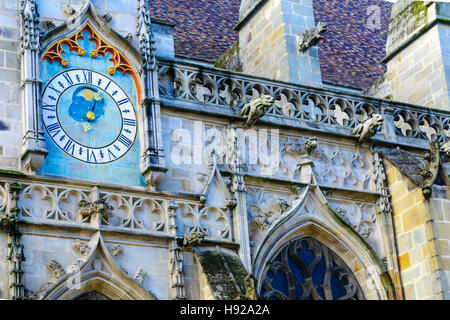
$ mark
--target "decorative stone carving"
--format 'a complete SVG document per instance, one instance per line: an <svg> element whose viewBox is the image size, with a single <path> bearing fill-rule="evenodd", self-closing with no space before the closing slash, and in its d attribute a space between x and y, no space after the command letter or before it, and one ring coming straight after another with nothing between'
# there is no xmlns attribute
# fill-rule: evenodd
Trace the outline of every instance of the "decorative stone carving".
<svg viewBox="0 0 450 320"><path fill-rule="evenodd" d="M367 190L374 191L374 185L372 165L371 163L372 157L369 150L361 148L355 148L343 146L321 144L311 155L311 159L314 163L313 169L315 178L321 185L329 187L342 187L357 190Z"/></svg>
<svg viewBox="0 0 450 320"><path fill-rule="evenodd" d="M280 208L282 213L283 213L289 210L290 209L290 205L288 203L285 199L281 199L281 198L277 200L277 204L278 204Z"/></svg>
<svg viewBox="0 0 450 320"><path fill-rule="evenodd" d="M362 221L359 226L357 230L360 235L367 240L371 234L375 229L374 224L370 222L366 221Z"/></svg>
<svg viewBox="0 0 450 320"><path fill-rule="evenodd" d="M117 244L113 246L109 249L109 251L114 258L117 258L119 255L123 254L123 248L118 244Z"/></svg>
<svg viewBox="0 0 450 320"><path fill-rule="evenodd" d="M445 160L450 159L450 139L445 142L441 144L440 149L443 153L444 154L444 158Z"/></svg>
<svg viewBox="0 0 450 320"><path fill-rule="evenodd" d="M82 256L88 256L91 250L88 243L80 240L81 239L77 239L72 241L72 249L78 253Z"/></svg>
<svg viewBox="0 0 450 320"><path fill-rule="evenodd" d="M244 106L241 111L240 115L246 119L246 126L249 127L258 121L265 113L267 108L273 104L274 98L268 95L261 94L260 97L253 100Z"/></svg>
<svg viewBox="0 0 450 320"><path fill-rule="evenodd" d="M65 275L65 272L61 265L60 266L59 262L54 259L52 259L47 263L47 267L52 273L56 279L58 279Z"/></svg>
<svg viewBox="0 0 450 320"><path fill-rule="evenodd" d="M200 245L203 240L204 240L205 236L206 235L200 232L191 232L184 235L182 243L183 247L187 247L191 246L191 247Z"/></svg>
<svg viewBox="0 0 450 320"><path fill-rule="evenodd" d="M76 13L75 7L74 9L72 6L68 5L67 6L63 8L63 12L68 18Z"/></svg>
<svg viewBox="0 0 450 320"><path fill-rule="evenodd" d="M298 185L299 184L294 184L291 186L291 190L296 194L296 199L299 199L301 195L302 195L306 188L306 186Z"/></svg>
<svg viewBox="0 0 450 320"><path fill-rule="evenodd" d="M323 39L323 35L328 29L328 25L325 23L319 22L316 26L310 29L309 29L302 33L296 36L296 40L297 48L300 53L302 53L306 51L310 48L319 44L319 42Z"/></svg>
<svg viewBox="0 0 450 320"><path fill-rule="evenodd" d="M257 296L254 276L252 274L248 274L245 278L243 282L244 284L245 293L237 296L235 300L257 300Z"/></svg>
<svg viewBox="0 0 450 320"><path fill-rule="evenodd" d="M330 200L330 204L335 208L335 212L349 225L360 235L367 240L372 235L376 228L376 215L375 204L368 204L350 201L340 201Z"/></svg>
<svg viewBox="0 0 450 320"><path fill-rule="evenodd" d="M167 170L165 163L162 135L158 83L158 74L156 69L155 41L151 26L150 12L147 0L137 0L138 15L137 18L137 29L136 36L138 41L140 54L142 59L141 68L142 76L145 84L144 89L145 94L140 107L141 111L140 122L141 131L146 133L142 136L141 145L141 158L140 169L141 173L151 190L155 190L157 186L161 183Z"/></svg>
<svg viewBox="0 0 450 320"><path fill-rule="evenodd" d="M0 212L0 225L6 230L10 230L14 224L18 223L19 220L18 219L16 214L12 212Z"/></svg>
<svg viewBox="0 0 450 320"><path fill-rule="evenodd" d="M130 43L131 43L133 39L133 35L131 33L127 33L124 37L127 42Z"/></svg>
<svg viewBox="0 0 450 320"><path fill-rule="evenodd" d="M9 294L13 300L20 300L25 298L25 287L23 277L22 262L25 261L24 250L22 239L22 233L19 228L18 221L19 223L18 217L20 210L18 206L18 201L21 190L21 186L16 183L11 183L9 186L9 191L10 201L8 201L8 194L0 183L0 210L5 210L5 212L0 213L1 227L5 230L8 235L8 240L6 253L9 264L10 273L9 288L10 292Z"/></svg>
<svg viewBox="0 0 450 320"><path fill-rule="evenodd" d="M50 20L44 20L41 24L42 28L47 31L49 31L55 28L56 26L54 22Z"/></svg>
<svg viewBox="0 0 450 320"><path fill-rule="evenodd" d="M169 271L171 283L172 295L172 300L182 300L186 299L184 284L184 269L183 260L182 249L176 240L170 241L169 254Z"/></svg>
<svg viewBox="0 0 450 320"><path fill-rule="evenodd" d="M155 296L141 285L141 284L147 273L140 266L137 270L134 279L128 276L114 260L107 249L99 231L97 231L89 242L91 249L89 254L78 259L68 267L66 272L56 260L51 260L47 266L54 276L53 278L40 287L34 296L40 299L51 300L63 299L68 296L79 293L78 288L76 284L78 280L82 279L87 282L94 280L94 284L100 278L102 278L100 285L106 292L112 287L115 295L119 295L120 300L128 299L143 300L150 300L155 299Z"/></svg>
<svg viewBox="0 0 450 320"><path fill-rule="evenodd" d="M421 169L421 174L423 178L424 182L424 186L422 187L422 191L425 197L426 198L430 198L432 191L432 187L437 176L439 167L439 147L438 142L436 140L429 142L430 151L425 152L424 157L424 161L420 165Z"/></svg>
<svg viewBox="0 0 450 320"><path fill-rule="evenodd" d="M291 208L290 201L294 198L290 195L287 196L283 193L275 193L264 189L254 188L249 188L247 195L247 203L248 217L250 226L250 239L254 238L256 232L263 232L269 228L280 216Z"/></svg>
<svg viewBox="0 0 450 320"><path fill-rule="evenodd" d="M112 16L108 13L105 14L101 16L102 20L106 23L108 23L112 20Z"/></svg>
<svg viewBox="0 0 450 320"><path fill-rule="evenodd" d="M82 217L86 217L86 216L90 217L97 214L101 215L103 218L107 219L114 216L113 212L114 208L110 205L107 203L105 199L102 199L98 200L93 202L93 203L88 201L82 200L79 203L80 208L78 212Z"/></svg>
<svg viewBox="0 0 450 320"><path fill-rule="evenodd" d="M423 195L427 198L431 197L432 186L437 176L439 165L439 146L437 141L434 140L429 143L430 151L425 152L423 159L419 158L413 154L399 148L382 148L380 149L386 159L399 169L399 171L406 176L417 185L422 188Z"/></svg>
<svg viewBox="0 0 450 320"><path fill-rule="evenodd" d="M284 149L284 153L295 156L305 155L307 156L311 154L317 147L318 145L317 140L314 136L313 138L309 138L306 142L302 144L298 143L289 143L285 145Z"/></svg>
<svg viewBox="0 0 450 320"><path fill-rule="evenodd" d="M20 38L20 50L19 54L21 65L21 74L22 118L28 120L23 123L22 128L23 135L22 142L21 167L32 174L41 167L48 152L46 146L43 123L39 114L39 109L41 77L39 68L40 62L40 40L39 19L35 0L24 0L20 2L21 6L19 14L20 16Z"/></svg>
<svg viewBox="0 0 450 320"><path fill-rule="evenodd" d="M381 114L373 114L371 118L367 119L365 122L360 124L353 129L352 134L356 137L358 138L358 143L363 143L376 134L377 130L377 128L383 124L383 118Z"/></svg>
<svg viewBox="0 0 450 320"><path fill-rule="evenodd" d="M147 273L143 268L141 265L137 270L133 277L135 281L140 282L138 283L143 283L147 275Z"/></svg>

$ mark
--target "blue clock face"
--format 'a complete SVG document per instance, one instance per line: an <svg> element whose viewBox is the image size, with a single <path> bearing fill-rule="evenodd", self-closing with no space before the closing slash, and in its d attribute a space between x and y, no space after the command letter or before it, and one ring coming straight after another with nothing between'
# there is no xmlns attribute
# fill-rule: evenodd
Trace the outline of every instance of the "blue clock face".
<svg viewBox="0 0 450 320"><path fill-rule="evenodd" d="M133 146L137 137L137 117L134 105L128 95L115 81L103 74L87 69L71 69L60 73L51 79L44 88L42 96L42 113L44 125L48 135L57 146L66 154L80 161L95 164L103 164L112 162L124 157Z"/></svg>

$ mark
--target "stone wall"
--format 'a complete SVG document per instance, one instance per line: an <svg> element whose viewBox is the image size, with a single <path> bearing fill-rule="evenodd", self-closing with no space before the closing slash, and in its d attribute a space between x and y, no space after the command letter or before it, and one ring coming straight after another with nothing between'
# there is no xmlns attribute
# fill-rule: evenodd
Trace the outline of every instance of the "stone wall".
<svg viewBox="0 0 450 320"><path fill-rule="evenodd" d="M449 96L445 76L445 71L442 56L442 50L439 36L441 27L442 26L436 25L421 36L420 41L415 41L398 53L393 59L388 62L388 67L387 80L390 84L392 92L392 99L425 106L434 107L440 109L450 109Z"/></svg>
<svg viewBox="0 0 450 320"><path fill-rule="evenodd" d="M6 170L17 170L19 163L19 158L21 139L21 122L20 91L19 87L20 79L20 68L18 56L18 50L19 44L18 40L19 26L17 1L3 0L0 3L0 168Z"/></svg>
<svg viewBox="0 0 450 320"><path fill-rule="evenodd" d="M388 97L394 100L420 105L443 110L450 110L449 88L450 84L450 59L449 55L450 35L450 27L443 23L446 17L440 16L439 11L444 15L446 6L429 2L417 1L399 1L393 6L387 46L386 51L387 73L364 93L383 98Z"/></svg>
<svg viewBox="0 0 450 320"><path fill-rule="evenodd" d="M424 198L421 188L417 186L388 161L384 160L393 210L393 217L399 260L400 273L405 299L409 300L436 299L442 299L444 295L442 283L447 281L443 276L447 267L442 264L439 257L439 247L448 243L448 236L441 232L448 224L437 224L435 220L435 211L430 209L430 206L436 206L438 202L430 202Z"/></svg>
<svg viewBox="0 0 450 320"><path fill-rule="evenodd" d="M432 219L433 231L435 235L435 240L436 254L439 267L438 273L439 272L443 294L443 299L448 300L450 299L450 196L450 187L440 186L434 186L432 196L430 199L430 210Z"/></svg>
<svg viewBox="0 0 450 320"><path fill-rule="evenodd" d="M244 73L302 84L313 85L321 85L322 81L320 71L320 65L318 53L318 49L314 47L301 54L297 51L296 42L296 35L315 26L312 0L271 0L263 2L263 5L248 16L248 21L239 27L239 44Z"/></svg>
<svg viewBox="0 0 450 320"><path fill-rule="evenodd" d="M112 28L123 35L130 33L133 35L136 33L136 21L137 5L135 1L123 0L116 0L112 1L102 0L94 0L93 3L97 12L101 15L109 14L112 18L108 23ZM67 18L67 7L69 6L74 9L77 10L82 1L83 0L37 0L39 16L41 17L41 21L50 20L56 24L64 22Z"/></svg>

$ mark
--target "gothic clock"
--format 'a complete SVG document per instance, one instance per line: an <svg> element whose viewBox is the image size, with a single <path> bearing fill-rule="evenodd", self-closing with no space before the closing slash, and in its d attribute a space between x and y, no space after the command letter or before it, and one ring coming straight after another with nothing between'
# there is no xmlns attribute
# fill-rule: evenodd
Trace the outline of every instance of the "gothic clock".
<svg viewBox="0 0 450 320"><path fill-rule="evenodd" d="M131 61L127 56L127 50L120 50L111 44L87 21L80 28L48 45L42 56L41 72L43 82L40 109L48 153L38 173L44 175L72 177L97 181L114 182L131 185L146 185L139 169L140 158L139 127L139 114L136 107L140 102L141 91L139 78Z"/></svg>
<svg viewBox="0 0 450 320"><path fill-rule="evenodd" d="M44 125L48 135L54 143L59 148L67 155L81 161L93 164L102 164L116 161L126 155L133 146L137 136L137 117L133 103L130 98L121 86L105 74L87 69L67 69L53 77L44 88L42 98L42 111Z"/></svg>

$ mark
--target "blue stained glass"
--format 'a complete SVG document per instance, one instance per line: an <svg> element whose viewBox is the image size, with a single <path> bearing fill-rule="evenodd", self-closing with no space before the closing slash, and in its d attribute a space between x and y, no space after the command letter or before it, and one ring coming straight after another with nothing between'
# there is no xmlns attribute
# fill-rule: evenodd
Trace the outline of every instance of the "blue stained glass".
<svg viewBox="0 0 450 320"><path fill-rule="evenodd" d="M336 254L314 239L307 237L303 237L289 243L282 247L269 264L260 294L260 296L270 300L286 299L293 300L333 300L342 299L347 300L352 299L356 300L365 299L355 277L344 263Z"/></svg>

